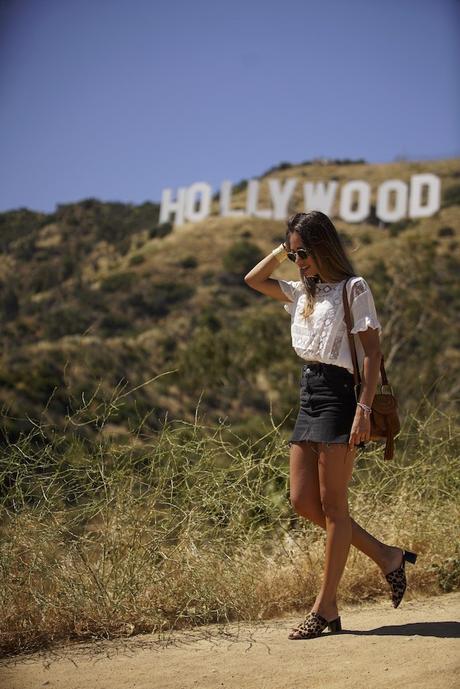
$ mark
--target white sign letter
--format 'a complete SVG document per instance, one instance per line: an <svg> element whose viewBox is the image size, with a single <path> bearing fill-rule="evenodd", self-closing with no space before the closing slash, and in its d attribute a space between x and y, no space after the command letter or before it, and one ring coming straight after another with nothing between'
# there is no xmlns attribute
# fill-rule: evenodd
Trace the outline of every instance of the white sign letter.
<svg viewBox="0 0 460 689"><path fill-rule="evenodd" d="M411 175L411 183L409 209L409 215L411 218L418 217L424 217L432 215L440 209L440 194L441 184L439 176L429 173ZM427 201L426 205L422 205L423 186L427 186Z"/></svg>
<svg viewBox="0 0 460 689"><path fill-rule="evenodd" d="M177 201L172 201L172 188L167 188L162 191L161 205L160 210L159 223L161 224L169 221L170 214L175 211L175 217L174 226L184 224L184 207L186 191L186 187L179 187L177 194Z"/></svg>
<svg viewBox="0 0 460 689"><path fill-rule="evenodd" d="M325 186L324 182L312 183L304 183L304 207L306 212L313 210L318 210L330 216L335 197L338 184L336 181L331 181Z"/></svg>
<svg viewBox="0 0 460 689"><path fill-rule="evenodd" d="M281 220L285 219L287 216L288 205L295 188L297 181L294 177L285 181L284 189L281 189L279 181L276 179L269 179L268 182L270 193L274 209L274 219Z"/></svg>
<svg viewBox="0 0 460 689"><path fill-rule="evenodd" d="M342 188L341 193L339 214L342 219L347 222L359 222L363 220L369 215L370 207L370 187L368 183L358 180L347 182ZM353 199L353 195L356 191L358 195L358 207L354 210L352 209Z"/></svg>
<svg viewBox="0 0 460 689"><path fill-rule="evenodd" d="M230 210L232 186L232 182L227 180L221 183L220 198L220 215L224 217L239 217L245 214L244 210Z"/></svg>
<svg viewBox="0 0 460 689"><path fill-rule="evenodd" d="M248 184L247 199L247 215L251 215L262 218L268 219L272 219L272 210L268 209L257 210L258 197L259 189L259 182L256 180L250 180Z"/></svg>
<svg viewBox="0 0 460 689"><path fill-rule="evenodd" d="M187 190L185 204L185 217L191 222L197 222L204 219L209 215L212 189L209 184L205 182L198 182L191 185ZM195 210L196 199L198 194L200 194L198 209Z"/></svg>
<svg viewBox="0 0 460 689"><path fill-rule="evenodd" d="M385 222L395 222L406 216L407 212L408 189L407 184L400 180L395 179L391 180L387 180L380 185L378 189L377 195L376 216L381 220ZM395 191L395 199L394 208L390 209L390 193Z"/></svg>

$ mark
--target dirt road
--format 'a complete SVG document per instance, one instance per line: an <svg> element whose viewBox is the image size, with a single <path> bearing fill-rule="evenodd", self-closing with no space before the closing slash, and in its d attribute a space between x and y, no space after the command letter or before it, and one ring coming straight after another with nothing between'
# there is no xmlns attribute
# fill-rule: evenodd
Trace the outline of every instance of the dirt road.
<svg viewBox="0 0 460 689"><path fill-rule="evenodd" d="M396 611L388 601L360 606L341 606L343 633L339 635L324 634L315 640L287 640L289 628L299 622L302 616L291 616L253 624L212 625L189 632L177 633L158 642L151 636L139 636L123 640L65 646L50 652L3 661L0 671L0 689L61 689L373 689L389 689L397 686L406 689L460 689L460 591L436 597L405 600Z"/></svg>

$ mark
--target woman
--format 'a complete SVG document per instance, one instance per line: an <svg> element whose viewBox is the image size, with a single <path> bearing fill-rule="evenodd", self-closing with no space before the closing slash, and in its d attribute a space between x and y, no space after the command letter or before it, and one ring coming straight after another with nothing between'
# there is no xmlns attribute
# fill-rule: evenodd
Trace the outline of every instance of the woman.
<svg viewBox="0 0 460 689"><path fill-rule="evenodd" d="M416 554L380 542L355 522L349 515L347 493L357 447L364 447L370 436L370 409L378 382L381 357L379 334L381 330L370 287L362 277L357 276L331 220L321 211L293 214L287 221L286 241L258 263L245 277L246 283L252 288L284 303L284 307L291 315L292 348L304 360L300 382L300 407L295 426L290 438L290 500L297 513L326 529L325 567L322 586L310 611L304 621L289 634L290 639L312 638L320 635L327 626L331 632L340 632L342 628L337 606L336 591L344 569L351 543L375 561L390 585L393 607L398 607L406 590L405 561L415 563ZM342 294L345 280L353 323L352 333L359 334L355 340L362 381L359 400L355 398L353 366L344 315ZM295 281L269 278L272 272L286 257L296 262L301 280Z"/></svg>

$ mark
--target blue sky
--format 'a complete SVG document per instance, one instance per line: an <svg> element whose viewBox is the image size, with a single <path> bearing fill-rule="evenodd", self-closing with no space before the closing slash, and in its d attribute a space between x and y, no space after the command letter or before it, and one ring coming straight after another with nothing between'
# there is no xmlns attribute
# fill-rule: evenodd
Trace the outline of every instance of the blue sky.
<svg viewBox="0 0 460 689"><path fill-rule="evenodd" d="M460 156L460 53L459 48L460 4L459 0L303 0L265 1L168 0L0 0L0 211L23 207L52 213L57 203L68 203L88 197L134 203L160 201L162 189L206 181L216 190L222 181L254 177L282 161L298 162L318 156L364 158L371 162L388 162L399 156L420 160Z"/></svg>

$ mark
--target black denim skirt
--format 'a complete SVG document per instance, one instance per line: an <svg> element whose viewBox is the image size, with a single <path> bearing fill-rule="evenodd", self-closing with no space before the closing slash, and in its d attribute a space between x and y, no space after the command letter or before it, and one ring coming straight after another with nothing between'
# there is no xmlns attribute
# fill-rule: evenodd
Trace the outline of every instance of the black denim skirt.
<svg viewBox="0 0 460 689"><path fill-rule="evenodd" d="M354 375L344 367L320 362L307 362L301 367L300 388L300 405L294 429L288 441L289 445L294 441L305 441L335 443L348 443L357 404L354 387ZM366 443L361 443L355 447L364 447Z"/></svg>

